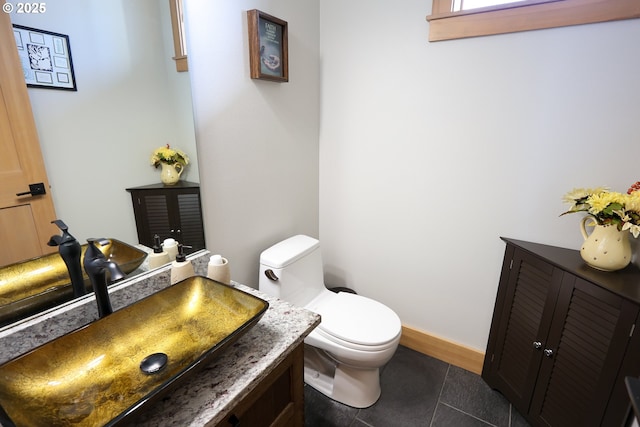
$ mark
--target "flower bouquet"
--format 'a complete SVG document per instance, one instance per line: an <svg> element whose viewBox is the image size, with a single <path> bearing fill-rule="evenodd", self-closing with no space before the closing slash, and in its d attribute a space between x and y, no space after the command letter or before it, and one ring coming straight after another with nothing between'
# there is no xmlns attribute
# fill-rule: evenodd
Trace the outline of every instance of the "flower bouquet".
<svg viewBox="0 0 640 427"><path fill-rule="evenodd" d="M637 182L628 189L627 194L610 191L606 188L602 187L591 189L575 189L565 195L563 200L571 205L570 209L561 215L578 212L584 212L588 215L582 218L580 225L584 241L580 250L580 255L589 266L604 271L616 271L624 268L631 262L632 252L628 237L629 231L636 239L640 234L640 182ZM593 228L590 234L587 232L586 225L588 220Z"/></svg>
<svg viewBox="0 0 640 427"><path fill-rule="evenodd" d="M590 189L584 189L580 188L570 191L563 197L563 201L570 204L571 208L560 215L579 212L586 212L599 225L615 225L618 231L629 230L636 239L640 234L640 181L632 185L626 193L612 192L606 187L601 187Z"/></svg>
<svg viewBox="0 0 640 427"><path fill-rule="evenodd" d="M182 151L178 149L172 149L168 143L166 146L155 149L151 157L151 166L157 167L162 166L161 181L166 185L174 185L179 181L180 177L189 161L188 156Z"/></svg>
<svg viewBox="0 0 640 427"><path fill-rule="evenodd" d="M157 148L153 153L151 157L151 165L157 168L159 166L163 163L172 165L178 163L183 167L189 164L189 159L187 155L182 151L178 149L172 149L168 143L166 146Z"/></svg>

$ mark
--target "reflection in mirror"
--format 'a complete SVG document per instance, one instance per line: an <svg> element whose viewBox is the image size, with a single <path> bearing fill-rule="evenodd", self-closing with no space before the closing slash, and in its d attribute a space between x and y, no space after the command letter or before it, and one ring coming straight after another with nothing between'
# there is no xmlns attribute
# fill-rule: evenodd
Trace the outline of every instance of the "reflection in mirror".
<svg viewBox="0 0 640 427"><path fill-rule="evenodd" d="M58 252L31 260L24 261L0 268L0 327L16 322L41 311L71 300L74 294L67 267ZM108 260L115 262L128 277L135 274L147 256L145 251L126 244L116 239L109 239L109 244L98 247ZM83 276L85 293L91 293L93 290L85 272ZM84 244L81 249L80 267L83 264L83 259L88 245Z"/></svg>
<svg viewBox="0 0 640 427"><path fill-rule="evenodd" d="M162 290L144 300L136 302L89 326L65 335L3 365L0 369L0 411L6 414L0 420L7 425L70 426L136 425L135 415L161 398L164 394L193 377L224 349L232 345L261 319L269 306L268 302L241 290L223 285L203 277L192 277L180 283ZM149 355L163 354L149 362Z"/></svg>
<svg viewBox="0 0 640 427"><path fill-rule="evenodd" d="M191 160L181 179L199 182L189 78L189 72L177 72L174 59L169 0L109 0L57 0L47 4L47 12L39 15L11 14L12 23L68 35L78 91L74 92L29 87L28 92L44 158L57 217L64 220L80 243L85 243L87 238L107 236L134 246L138 241L131 199L125 188L160 182L160 172L150 165L152 150L169 143L187 153Z"/></svg>

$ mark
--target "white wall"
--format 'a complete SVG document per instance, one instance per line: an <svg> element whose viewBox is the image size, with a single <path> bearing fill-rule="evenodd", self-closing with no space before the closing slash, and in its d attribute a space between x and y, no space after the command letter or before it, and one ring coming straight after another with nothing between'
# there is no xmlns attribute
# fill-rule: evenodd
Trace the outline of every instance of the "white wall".
<svg viewBox="0 0 640 427"><path fill-rule="evenodd" d="M499 235L575 248L580 244L578 217L557 217L565 209L559 198L572 187L606 185L621 191L638 179L640 95L640 61L634 42L640 38L638 20L435 43L427 42L429 4L423 0L364 2L269 0L216 1L187 0L189 56L196 114L199 162L208 248L230 258L233 279L256 286L260 250L297 232L321 237L328 284L349 286L394 308L406 324L482 350L486 342L503 251ZM60 217L86 237L98 233L129 240L135 234L127 186L156 182L159 174L147 164L150 151L168 139L181 139L173 131L182 125L168 123L173 114L137 104L144 99L163 104L163 92L149 87L149 69L172 68L146 55L162 48L150 31L157 15L139 14L140 2L83 2L56 12L49 3L47 15L21 24L70 34L79 93L29 89ZM249 79L246 10L256 8L289 22L290 83L276 83ZM125 19L108 23L109 32L99 25L114 14ZM93 207L108 208L92 220L86 213ZM133 100L127 93L135 87L147 91ZM114 51L127 53L128 60L113 62ZM73 101L82 98L90 102L83 108ZM197 180L196 168L190 170L188 179ZM186 142L176 144L191 154ZM87 18L74 19L81 9ZM97 8L109 4L109 14ZM148 36L132 35L137 28Z"/></svg>
<svg viewBox="0 0 640 427"><path fill-rule="evenodd" d="M33 88L28 89L58 217L66 222L72 234L82 242L88 237L114 237L130 243L138 243L130 194L124 188L160 182L160 171L149 165L153 149L168 143L182 149L196 160L196 150L188 73L175 72L168 1L164 0L109 1L87 0L58 0L47 3L47 11L41 15L11 14L12 23L69 35L78 92ZM198 182L198 169L195 163L182 176L188 180Z"/></svg>
<svg viewBox="0 0 640 427"><path fill-rule="evenodd" d="M579 248L578 216L557 217L565 208L560 197L574 187L608 185L621 192L640 178L640 89L639 20L634 20L435 43L427 42L430 1L408 0L403 2L322 0L320 4L321 62L320 181L320 229L327 283L350 286L359 293L378 299L396 310L405 324L484 351L486 343L504 248L500 235L571 248Z"/></svg>
<svg viewBox="0 0 640 427"><path fill-rule="evenodd" d="M188 49L193 97L207 249L229 258L232 279L253 286L258 284L259 252L280 240L300 232L318 236L318 206L319 16L318 0L301 2L293 0L247 0L237 1L187 0L185 5ZM288 22L289 36L289 83L280 83L251 79L249 75L249 61L246 11L255 8Z"/></svg>

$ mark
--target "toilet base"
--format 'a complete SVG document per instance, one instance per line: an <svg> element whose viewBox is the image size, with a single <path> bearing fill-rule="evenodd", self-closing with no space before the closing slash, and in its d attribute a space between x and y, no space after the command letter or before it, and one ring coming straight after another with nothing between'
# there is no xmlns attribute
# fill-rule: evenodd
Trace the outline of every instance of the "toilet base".
<svg viewBox="0 0 640 427"><path fill-rule="evenodd" d="M309 345L305 345L304 368L304 380L307 384L328 397L343 404L357 408L366 408L374 404L379 398L381 393L379 373L379 368L362 369L356 368L339 363L322 350Z"/></svg>

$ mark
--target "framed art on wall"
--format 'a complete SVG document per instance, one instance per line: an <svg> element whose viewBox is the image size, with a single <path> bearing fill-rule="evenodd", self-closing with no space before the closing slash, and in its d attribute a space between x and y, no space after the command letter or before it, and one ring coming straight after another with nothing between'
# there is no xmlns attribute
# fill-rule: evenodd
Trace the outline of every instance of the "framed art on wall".
<svg viewBox="0 0 640 427"><path fill-rule="evenodd" d="M288 27L287 22L258 10L254 9L247 12L249 39L250 63L251 78L275 81L280 82L288 82Z"/></svg>
<svg viewBox="0 0 640 427"><path fill-rule="evenodd" d="M19 56L21 61L27 87L59 89L64 90L77 91L70 48L69 39L67 35L31 28L14 24L13 29Z"/></svg>

